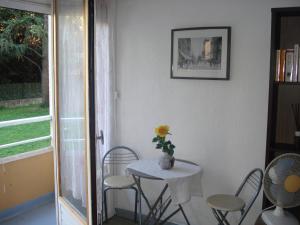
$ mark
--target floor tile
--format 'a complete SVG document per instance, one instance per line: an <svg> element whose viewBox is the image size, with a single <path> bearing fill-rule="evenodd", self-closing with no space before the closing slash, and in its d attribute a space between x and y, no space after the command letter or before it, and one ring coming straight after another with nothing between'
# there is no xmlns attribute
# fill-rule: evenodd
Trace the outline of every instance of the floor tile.
<svg viewBox="0 0 300 225"><path fill-rule="evenodd" d="M15 217L0 224L3 225L56 225L55 209L55 205L54 202L40 206L23 214L22 214Z"/></svg>

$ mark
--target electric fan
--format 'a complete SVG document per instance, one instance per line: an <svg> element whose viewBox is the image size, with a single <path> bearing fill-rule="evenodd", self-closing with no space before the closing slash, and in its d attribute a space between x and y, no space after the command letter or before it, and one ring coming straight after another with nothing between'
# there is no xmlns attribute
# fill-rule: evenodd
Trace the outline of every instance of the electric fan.
<svg viewBox="0 0 300 225"><path fill-rule="evenodd" d="M263 221L268 225L299 225L299 223L295 217L291 214L282 208L291 208L300 205L300 155L296 154L288 153L280 156L276 158L267 166L264 177L263 181L264 187L264 191L268 199L276 206L275 210L270 210L263 212L262 217Z"/></svg>

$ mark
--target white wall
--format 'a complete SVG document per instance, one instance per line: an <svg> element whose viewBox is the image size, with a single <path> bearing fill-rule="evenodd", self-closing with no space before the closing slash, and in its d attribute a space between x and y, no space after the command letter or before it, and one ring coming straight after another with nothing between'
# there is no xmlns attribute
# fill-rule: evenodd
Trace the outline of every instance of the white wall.
<svg viewBox="0 0 300 225"><path fill-rule="evenodd" d="M226 192L231 193L235 191L243 176L254 167L264 167L267 118L269 63L271 7L295 6L300 5L298 0L119 0L117 7L117 84L120 95L118 102L118 142L131 147L138 151L142 158L159 157L160 153L151 142L154 133L153 128L160 124L170 124L172 135L171 139L176 146L175 157L191 160L201 164L204 169L203 181L204 193L204 198L194 198L192 202L186 206L186 211L193 224L217 224L205 202L206 197L215 193ZM172 28L196 27L200 26L232 26L231 66L230 81L178 80L170 79L170 37ZM118 195L118 207L122 208L133 209L133 205L129 206L128 201L132 201L128 195ZM245 224L253 224L261 207L261 196ZM147 185L147 190L153 194L158 191L156 184ZM181 222L183 217L177 216L175 222Z"/></svg>

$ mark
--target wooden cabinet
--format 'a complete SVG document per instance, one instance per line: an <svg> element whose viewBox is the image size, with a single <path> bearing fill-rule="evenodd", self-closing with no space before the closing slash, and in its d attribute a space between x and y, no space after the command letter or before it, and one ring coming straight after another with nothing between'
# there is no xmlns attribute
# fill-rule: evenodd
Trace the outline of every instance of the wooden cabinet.
<svg viewBox="0 0 300 225"><path fill-rule="evenodd" d="M275 82L276 70L276 50L281 49L293 49L295 44L300 44L300 7L294 7L292 8L276 8L272 9L272 20L271 41L270 70L269 93L268 124L267 132L266 155L266 160L265 162L266 166L277 156L285 153L292 152L300 154L300 150L297 150L294 143L294 134L296 127L295 128L294 118L292 113L291 104L300 103L300 82ZM300 217L300 206L291 210L295 216ZM264 207L271 205L266 198L264 198Z"/></svg>

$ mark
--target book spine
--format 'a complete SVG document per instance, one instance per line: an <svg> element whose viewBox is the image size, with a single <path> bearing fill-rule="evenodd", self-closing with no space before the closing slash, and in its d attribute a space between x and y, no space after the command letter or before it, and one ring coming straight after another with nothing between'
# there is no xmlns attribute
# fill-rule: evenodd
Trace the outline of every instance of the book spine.
<svg viewBox="0 0 300 225"><path fill-rule="evenodd" d="M292 49L288 49L287 51L286 49L285 65L285 82L291 82L293 81L292 77L293 71L293 66L294 50Z"/></svg>
<svg viewBox="0 0 300 225"><path fill-rule="evenodd" d="M278 82L280 81L280 50L276 50L276 66L275 77L275 81Z"/></svg>
<svg viewBox="0 0 300 225"><path fill-rule="evenodd" d="M297 75L297 81L300 82L300 50L299 48L298 61L297 65L298 69L298 75L297 73L298 77Z"/></svg>
<svg viewBox="0 0 300 225"><path fill-rule="evenodd" d="M280 61L279 76L279 80L280 82L284 82L285 66L285 58L286 50L284 49L280 49Z"/></svg>
<svg viewBox="0 0 300 225"><path fill-rule="evenodd" d="M298 81L299 73L299 44L295 44L294 47L294 52L293 67L293 71L292 78L293 82L297 82Z"/></svg>

